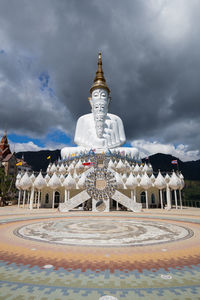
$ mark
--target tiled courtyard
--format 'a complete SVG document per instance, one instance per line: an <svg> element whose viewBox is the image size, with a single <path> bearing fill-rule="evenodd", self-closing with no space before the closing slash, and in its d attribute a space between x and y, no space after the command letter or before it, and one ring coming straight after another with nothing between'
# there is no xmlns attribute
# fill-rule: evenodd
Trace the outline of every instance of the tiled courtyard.
<svg viewBox="0 0 200 300"><path fill-rule="evenodd" d="M124 212L96 213L79 211L62 214L55 210L42 209L31 211L10 206L0 208L0 299L40 299L97 300L106 295L125 300L140 299L200 299L200 209L188 209L167 211L155 210L147 210L140 213Z"/></svg>

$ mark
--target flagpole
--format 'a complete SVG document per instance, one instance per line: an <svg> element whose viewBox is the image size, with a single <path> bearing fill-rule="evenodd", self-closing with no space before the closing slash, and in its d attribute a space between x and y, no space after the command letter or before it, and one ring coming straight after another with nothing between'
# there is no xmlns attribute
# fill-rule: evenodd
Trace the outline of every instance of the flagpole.
<svg viewBox="0 0 200 300"><path fill-rule="evenodd" d="M178 165L177 166L177 171L179 172L178 159L174 160L173 161L172 159L171 164L175 165L174 164Z"/></svg>

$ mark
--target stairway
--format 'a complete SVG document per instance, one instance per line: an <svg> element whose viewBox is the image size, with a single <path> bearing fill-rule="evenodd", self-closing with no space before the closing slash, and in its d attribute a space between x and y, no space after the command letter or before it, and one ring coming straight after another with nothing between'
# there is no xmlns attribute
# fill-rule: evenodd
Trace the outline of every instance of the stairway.
<svg viewBox="0 0 200 300"><path fill-rule="evenodd" d="M112 199L113 199L127 208L134 212L141 212L142 208L142 204L141 203L133 202L133 199L132 199L128 197L122 193L116 190L113 196L112 195Z"/></svg>
<svg viewBox="0 0 200 300"><path fill-rule="evenodd" d="M81 192L67 201L68 202L62 203L60 203L59 206L59 211L62 212L67 212L72 209L78 206L84 202L91 198L87 192L86 190L85 190Z"/></svg>

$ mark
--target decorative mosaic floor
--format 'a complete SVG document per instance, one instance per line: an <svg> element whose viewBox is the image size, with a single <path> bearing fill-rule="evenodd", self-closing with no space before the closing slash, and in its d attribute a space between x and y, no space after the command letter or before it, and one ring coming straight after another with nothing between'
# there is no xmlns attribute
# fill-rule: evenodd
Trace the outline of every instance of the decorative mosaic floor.
<svg viewBox="0 0 200 300"><path fill-rule="evenodd" d="M173 224L169 224L161 222L143 221L124 218L116 219L106 218L98 220L94 218L86 221L83 217L75 220L70 219L45 221L29 224L16 229L14 233L20 237L28 239L52 243L79 246L119 247L120 246L142 246L168 242L191 237L193 235L193 231L187 228Z"/></svg>
<svg viewBox="0 0 200 300"><path fill-rule="evenodd" d="M78 213L74 214L69 213L64 216L57 213L50 216L44 215L1 215L0 224L0 299L37 299L43 300L57 299L80 300L84 299L97 300L106 295L125 300L140 299L200 299L200 219L198 215L170 215L170 212L164 216L158 214L154 216L142 214L134 214L128 212L100 215Z"/></svg>

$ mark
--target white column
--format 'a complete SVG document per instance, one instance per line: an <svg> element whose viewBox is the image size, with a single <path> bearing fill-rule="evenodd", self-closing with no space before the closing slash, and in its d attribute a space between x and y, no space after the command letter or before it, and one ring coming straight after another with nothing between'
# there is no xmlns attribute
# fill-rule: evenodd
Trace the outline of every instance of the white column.
<svg viewBox="0 0 200 300"><path fill-rule="evenodd" d="M68 190L68 202L70 198L70 190Z"/></svg>
<svg viewBox="0 0 200 300"><path fill-rule="evenodd" d="M27 204L27 209L29 207L30 197L30 191L28 191Z"/></svg>
<svg viewBox="0 0 200 300"><path fill-rule="evenodd" d="M55 198L55 190L53 190L53 197L52 204L52 208L54 208Z"/></svg>
<svg viewBox="0 0 200 300"><path fill-rule="evenodd" d="M34 201L35 207L37 204L37 190L35 193Z"/></svg>
<svg viewBox="0 0 200 300"><path fill-rule="evenodd" d="M32 210L33 208L34 194L34 186L32 186L31 191L30 200L30 204L29 209Z"/></svg>
<svg viewBox="0 0 200 300"><path fill-rule="evenodd" d="M116 202L116 209L118 212L119 209L119 205L117 200Z"/></svg>
<svg viewBox="0 0 200 300"><path fill-rule="evenodd" d="M166 190L167 204L167 208L168 210L171 209L171 195L169 185L167 184Z"/></svg>
<svg viewBox="0 0 200 300"><path fill-rule="evenodd" d="M163 209L163 199L162 190L160 190L160 195L161 205L161 209Z"/></svg>
<svg viewBox="0 0 200 300"><path fill-rule="evenodd" d="M132 189L131 191L131 198L133 201L134 197L134 193Z"/></svg>
<svg viewBox="0 0 200 300"><path fill-rule="evenodd" d="M26 190L24 190L23 199L23 209L25 207L25 203L26 195Z"/></svg>
<svg viewBox="0 0 200 300"><path fill-rule="evenodd" d="M136 203L136 188L132 191L134 192L133 197L133 202Z"/></svg>
<svg viewBox="0 0 200 300"><path fill-rule="evenodd" d="M66 203L67 202L68 192L65 188L64 202Z"/></svg>
<svg viewBox="0 0 200 300"><path fill-rule="evenodd" d="M18 209L20 207L21 195L21 190L19 190L18 199Z"/></svg>
<svg viewBox="0 0 200 300"><path fill-rule="evenodd" d="M148 209L148 194L147 190L145 190L146 200L146 209Z"/></svg>
<svg viewBox="0 0 200 300"><path fill-rule="evenodd" d="M38 194L38 196L37 209L41 208L40 207L40 197L41 191L39 189Z"/></svg>
<svg viewBox="0 0 200 300"><path fill-rule="evenodd" d="M180 208L182 209L183 208L182 205L182 200L181 189L179 189L179 193L180 201Z"/></svg>
<svg viewBox="0 0 200 300"><path fill-rule="evenodd" d="M110 198L109 198L105 201L104 202L106 206L105 211L105 212L109 212L110 210Z"/></svg>
<svg viewBox="0 0 200 300"><path fill-rule="evenodd" d="M93 198L92 199L92 210L93 212L98 210L96 210L96 205L97 201Z"/></svg>
<svg viewBox="0 0 200 300"><path fill-rule="evenodd" d="M175 198L175 202L176 210L178 208L177 203L177 194L176 190L174 190Z"/></svg>

